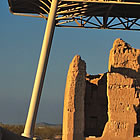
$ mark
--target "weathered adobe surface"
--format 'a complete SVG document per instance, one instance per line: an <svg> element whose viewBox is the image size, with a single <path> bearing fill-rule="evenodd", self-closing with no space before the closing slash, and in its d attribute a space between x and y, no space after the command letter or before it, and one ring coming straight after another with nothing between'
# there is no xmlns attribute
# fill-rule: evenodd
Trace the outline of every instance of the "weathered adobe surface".
<svg viewBox="0 0 140 140"><path fill-rule="evenodd" d="M108 122L107 122L103 131L102 137L96 138L87 138L86 140L98 139L105 140L127 140L140 139L139 137L137 137L140 133L140 117L139 119L140 113L139 90L140 88L140 50L132 48L131 46L122 40L118 39L114 41L113 47L110 52L109 63L107 77L107 86L108 108Z"/></svg>
<svg viewBox="0 0 140 140"><path fill-rule="evenodd" d="M84 61L80 59L82 58L78 55L74 57L69 67L69 71L68 72L66 86L65 91L63 115L63 134L62 139L65 140L84 140L84 101L86 81L85 79L86 73L86 65Z"/></svg>
<svg viewBox="0 0 140 140"><path fill-rule="evenodd" d="M108 71L108 73L102 74L95 76L86 74L86 70L85 61L81 60L80 56L75 56L70 66L67 78L65 93L64 105L63 124L63 140L91 140L95 139L104 140L135 140L140 139L137 135L140 135L140 99L139 95L140 89L140 50L132 48L129 44L120 39L114 41L113 47L110 52ZM90 136L96 136L94 137L88 137Z"/></svg>
<svg viewBox="0 0 140 140"><path fill-rule="evenodd" d="M86 75L86 83L85 100L85 113L84 111L85 117L85 126L84 131L85 137L92 136L101 137L106 123L108 120L107 109L108 111L108 102L106 90L107 84L106 86L107 81L106 72L105 74L93 75Z"/></svg>
<svg viewBox="0 0 140 140"><path fill-rule="evenodd" d="M117 39L114 43L112 48L110 52L109 63L107 78L107 85L108 107L108 112L109 120L106 125L103 133L103 137L111 137L112 140L115 137L119 139L140 139L135 136L140 135L140 127L139 120L140 122L139 113L139 108L140 104L139 99L140 75L140 70L139 72L140 64L140 50L132 48L131 46L122 40L121 39Z"/></svg>

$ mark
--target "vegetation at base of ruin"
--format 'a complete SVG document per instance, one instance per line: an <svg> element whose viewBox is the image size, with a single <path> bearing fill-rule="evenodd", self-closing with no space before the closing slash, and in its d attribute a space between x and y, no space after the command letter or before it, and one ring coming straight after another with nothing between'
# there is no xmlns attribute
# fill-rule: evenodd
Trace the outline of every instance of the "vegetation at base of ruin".
<svg viewBox="0 0 140 140"><path fill-rule="evenodd" d="M60 136L61 138L62 133L62 129L61 126L37 126L35 129L35 136L36 136L42 139L48 139L52 140L56 139L58 138L55 138ZM5 128L12 132L16 134L21 135L22 132L23 134L24 126L25 125L12 125L4 124L0 124L1 127L4 128ZM60 140L60 137L59 139Z"/></svg>

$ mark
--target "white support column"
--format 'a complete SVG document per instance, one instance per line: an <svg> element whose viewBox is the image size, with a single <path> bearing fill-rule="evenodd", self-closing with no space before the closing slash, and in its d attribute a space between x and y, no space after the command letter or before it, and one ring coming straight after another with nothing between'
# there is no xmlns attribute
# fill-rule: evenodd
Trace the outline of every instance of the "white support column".
<svg viewBox="0 0 140 140"><path fill-rule="evenodd" d="M42 46L42 48L38 65L38 67L35 80L31 98L30 105L27 118L25 127L24 132L23 134L22 132L22 136L30 138L33 138L34 133L34 129L37 115L40 99L43 86L43 84L47 67L48 60L51 47L52 40L55 27L55 20L57 8L58 2L58 0L52 0L51 6L48 18L46 29Z"/></svg>

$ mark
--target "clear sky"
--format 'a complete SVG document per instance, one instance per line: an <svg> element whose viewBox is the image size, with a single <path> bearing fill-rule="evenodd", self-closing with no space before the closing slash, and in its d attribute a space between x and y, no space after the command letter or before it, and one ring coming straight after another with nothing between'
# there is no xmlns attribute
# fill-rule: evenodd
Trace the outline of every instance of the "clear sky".
<svg viewBox="0 0 140 140"><path fill-rule="evenodd" d="M0 122L7 123L23 123L25 122L32 90L35 75L42 43L46 22L44 19L27 17L15 16L10 13L8 8L8 4L7 0L0 0ZM55 31L49 62L40 104L37 120L37 122L60 123L62 122L63 100L65 87L66 77L69 65L73 57L77 54L81 55L82 59L86 60L87 66L87 73L91 74L95 74L107 72L109 52L115 39L117 38L121 38L127 42L135 48L140 49L140 32L132 31L99 30L91 29L83 29L61 28L56 28Z"/></svg>

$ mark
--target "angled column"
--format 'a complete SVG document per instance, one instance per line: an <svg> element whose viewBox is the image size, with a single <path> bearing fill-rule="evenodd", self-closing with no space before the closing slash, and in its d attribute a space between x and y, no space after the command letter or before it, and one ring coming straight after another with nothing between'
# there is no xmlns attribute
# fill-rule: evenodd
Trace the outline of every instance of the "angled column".
<svg viewBox="0 0 140 140"><path fill-rule="evenodd" d="M22 135L22 136L30 138L33 138L34 129L37 115L40 99L41 94L43 86L46 70L49 56L51 47L52 40L55 26L55 19L57 8L58 0L52 0L50 11L48 18L48 20L44 37L44 39L41 52L39 61L38 66L38 67L35 80L33 89L32 94L29 110L27 118L25 127L24 132Z"/></svg>

